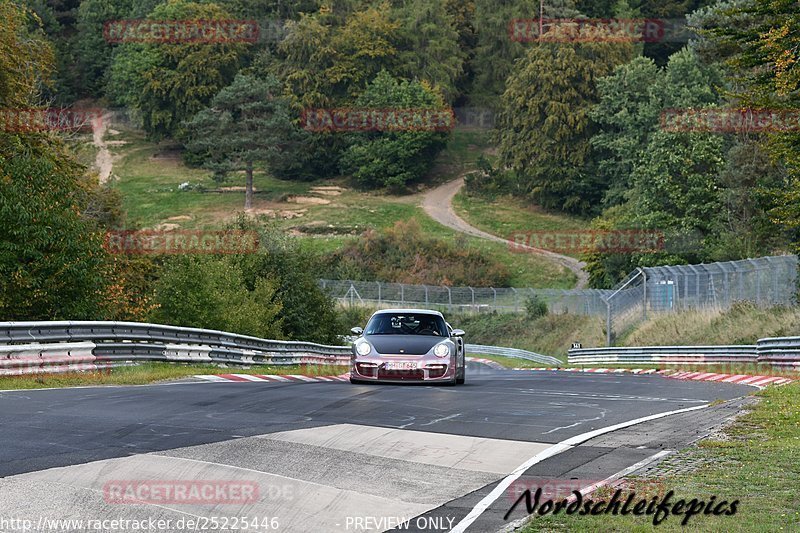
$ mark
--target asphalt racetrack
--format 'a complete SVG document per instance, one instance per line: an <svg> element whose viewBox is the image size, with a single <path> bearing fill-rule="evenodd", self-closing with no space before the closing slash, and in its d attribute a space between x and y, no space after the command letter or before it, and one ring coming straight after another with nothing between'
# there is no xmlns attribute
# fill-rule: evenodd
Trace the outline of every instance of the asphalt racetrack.
<svg viewBox="0 0 800 533"><path fill-rule="evenodd" d="M291 383L245 382L223 383L192 381L133 387L103 387L0 392L0 515L11 532L8 520L28 521L33 530L89 531L103 519L108 531L142 531L146 521L168 531L381 531L395 528L431 531L497 531L525 515L523 504L504 521L516 490L550 479L586 484L605 478L667 450L676 450L703 436L737 409L737 399L752 394L752 387L721 383L682 381L654 375L572 373L545 371L504 371L469 362L466 385L455 387L398 385L353 385L343 382ZM687 410L596 436L587 433L652 415Z"/></svg>

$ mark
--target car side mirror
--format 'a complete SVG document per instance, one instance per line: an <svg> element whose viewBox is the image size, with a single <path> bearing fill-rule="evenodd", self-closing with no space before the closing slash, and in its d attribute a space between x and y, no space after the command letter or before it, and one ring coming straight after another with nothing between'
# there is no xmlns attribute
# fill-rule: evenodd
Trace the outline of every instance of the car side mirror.
<svg viewBox="0 0 800 533"><path fill-rule="evenodd" d="M465 335L465 331L460 329L454 329L452 332L452 336L459 337L461 337Z"/></svg>
<svg viewBox="0 0 800 533"><path fill-rule="evenodd" d="M354 327L350 330L352 334L357 335L359 336L363 334L363 329L360 327Z"/></svg>

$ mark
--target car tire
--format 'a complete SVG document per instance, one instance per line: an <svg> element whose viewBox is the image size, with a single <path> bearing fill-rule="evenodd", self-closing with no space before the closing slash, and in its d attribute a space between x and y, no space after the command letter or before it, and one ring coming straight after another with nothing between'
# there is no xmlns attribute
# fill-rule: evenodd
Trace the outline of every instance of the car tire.
<svg viewBox="0 0 800 533"><path fill-rule="evenodd" d="M349 379L351 384L360 384L364 383L363 381L356 379L351 376Z"/></svg>
<svg viewBox="0 0 800 533"><path fill-rule="evenodd" d="M456 378L456 384L461 385L463 385L465 382L465 371L460 378Z"/></svg>

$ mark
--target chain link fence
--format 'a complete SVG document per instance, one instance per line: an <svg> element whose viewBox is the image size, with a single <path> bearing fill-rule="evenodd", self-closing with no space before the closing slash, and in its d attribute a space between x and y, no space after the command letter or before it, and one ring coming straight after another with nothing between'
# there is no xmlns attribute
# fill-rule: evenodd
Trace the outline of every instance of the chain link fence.
<svg viewBox="0 0 800 533"><path fill-rule="evenodd" d="M798 256L788 255L707 264L651 267L639 268L618 284L607 298L606 323L607 345L613 345L615 338L646 319L649 313L665 312L694 309L727 309L736 302L747 301L763 307L782 305L795 305L797 301L797 276Z"/></svg>
<svg viewBox="0 0 800 533"><path fill-rule="evenodd" d="M450 312L456 311L479 312L485 311L524 312L527 300L535 296L545 302L550 312L604 317L608 345L612 347L615 338L647 319L648 314L693 309L727 309L737 301L749 301L763 307L796 304L798 258L794 256L774 256L754 259L706 264L638 268L611 290L588 289L552 289L455 287L343 280L320 280L321 286L341 303L379 307L416 307L435 308Z"/></svg>
<svg viewBox="0 0 800 533"><path fill-rule="evenodd" d="M330 295L342 303L383 307L433 307L449 311L468 311L479 312L484 311L517 312L524 311L527 300L535 296L546 302L550 311L556 313L567 313L583 315L596 315L605 313L606 306L603 297L612 292L608 290L587 289L575 290L516 288L468 287L455 287L343 280L323 280L319 283Z"/></svg>

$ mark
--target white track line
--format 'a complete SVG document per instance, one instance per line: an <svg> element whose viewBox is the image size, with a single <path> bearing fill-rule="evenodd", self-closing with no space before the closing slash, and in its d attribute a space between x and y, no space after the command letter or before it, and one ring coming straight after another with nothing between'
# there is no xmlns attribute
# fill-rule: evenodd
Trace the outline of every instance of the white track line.
<svg viewBox="0 0 800 533"><path fill-rule="evenodd" d="M708 407L710 403L699 406L691 407L648 416L580 434L560 442L538 453L523 463L504 479L485 497L452 529L450 533L462 533L493 503L503 494L510 485L532 466L550 457L554 456L595 437L638 424L676 414L698 410Z"/></svg>

